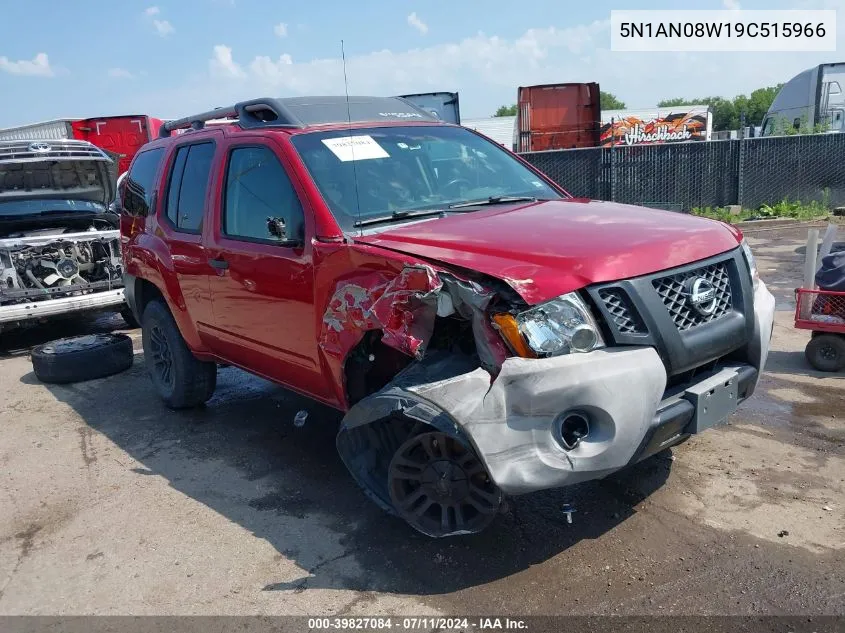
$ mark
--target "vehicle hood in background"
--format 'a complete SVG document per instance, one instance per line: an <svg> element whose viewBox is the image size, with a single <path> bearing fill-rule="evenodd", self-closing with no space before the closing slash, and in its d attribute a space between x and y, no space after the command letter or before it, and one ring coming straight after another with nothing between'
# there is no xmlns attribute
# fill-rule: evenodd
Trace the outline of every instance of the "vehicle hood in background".
<svg viewBox="0 0 845 633"><path fill-rule="evenodd" d="M0 202L19 200L57 199L93 202L107 206L115 195L116 165L102 150L85 141L57 140L43 141L0 141Z"/></svg>
<svg viewBox="0 0 845 633"><path fill-rule="evenodd" d="M707 258L737 247L741 239L739 231L722 223L679 213L608 202L568 199L503 208L499 206L433 220L410 223L355 237L356 241L386 248L492 276L508 283L529 304L538 303L592 284L640 276Z"/></svg>

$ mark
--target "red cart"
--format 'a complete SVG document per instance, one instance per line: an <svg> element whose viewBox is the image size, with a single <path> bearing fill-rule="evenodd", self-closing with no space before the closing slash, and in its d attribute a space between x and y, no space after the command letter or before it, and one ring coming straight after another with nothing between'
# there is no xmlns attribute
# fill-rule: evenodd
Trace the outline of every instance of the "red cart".
<svg viewBox="0 0 845 633"><path fill-rule="evenodd" d="M845 292L839 292L798 288L796 294L795 328L812 330L812 337L806 348L805 353L808 361L817 370L829 372L839 371L845 368Z"/></svg>

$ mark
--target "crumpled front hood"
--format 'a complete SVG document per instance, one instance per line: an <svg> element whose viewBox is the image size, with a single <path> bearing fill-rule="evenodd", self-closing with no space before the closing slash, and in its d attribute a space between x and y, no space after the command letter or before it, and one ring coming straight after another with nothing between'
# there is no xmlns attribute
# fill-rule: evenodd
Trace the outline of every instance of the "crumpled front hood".
<svg viewBox="0 0 845 633"><path fill-rule="evenodd" d="M531 305L592 284L640 276L707 258L737 247L741 239L740 232L726 224L684 214L615 203L571 199L505 207L499 206L444 218L401 225L378 232L355 237L356 241L383 247L485 274L505 281Z"/></svg>

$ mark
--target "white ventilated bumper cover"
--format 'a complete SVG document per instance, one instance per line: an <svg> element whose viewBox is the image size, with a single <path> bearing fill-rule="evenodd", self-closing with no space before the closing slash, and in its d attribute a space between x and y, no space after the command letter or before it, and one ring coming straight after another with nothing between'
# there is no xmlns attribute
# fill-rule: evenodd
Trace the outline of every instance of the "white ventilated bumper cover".
<svg viewBox="0 0 845 633"><path fill-rule="evenodd" d="M664 366L654 348L625 347L599 350L586 354L575 354L546 359L508 358L491 385L489 373L481 369L440 381L405 386L407 390L445 410L472 441L494 480L506 493L515 494L568 485L605 476L628 465L639 448L663 397L667 379ZM758 371L758 382L768 354L775 308L774 298L761 281L754 295L754 334L747 350L750 362ZM587 412L591 419L590 437L573 450L566 452L555 438L554 426L560 415L569 411Z"/></svg>

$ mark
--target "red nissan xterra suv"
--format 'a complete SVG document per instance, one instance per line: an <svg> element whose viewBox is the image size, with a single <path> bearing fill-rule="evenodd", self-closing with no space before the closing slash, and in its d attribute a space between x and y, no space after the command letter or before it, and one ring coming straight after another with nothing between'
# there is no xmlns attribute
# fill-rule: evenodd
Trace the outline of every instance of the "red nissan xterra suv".
<svg viewBox="0 0 845 633"><path fill-rule="evenodd" d="M122 186L121 232L127 300L142 325L145 360L155 386L169 407L199 406L214 393L218 363L235 365L345 412L336 447L354 478L374 501L425 534L438 537L480 531L495 517L504 496L601 478L724 421L755 389L768 354L775 301L758 276L753 258L739 231L728 225L683 214L574 198L522 160L474 131L442 122L401 98L318 97L255 100L164 124L160 138L142 147Z"/></svg>

